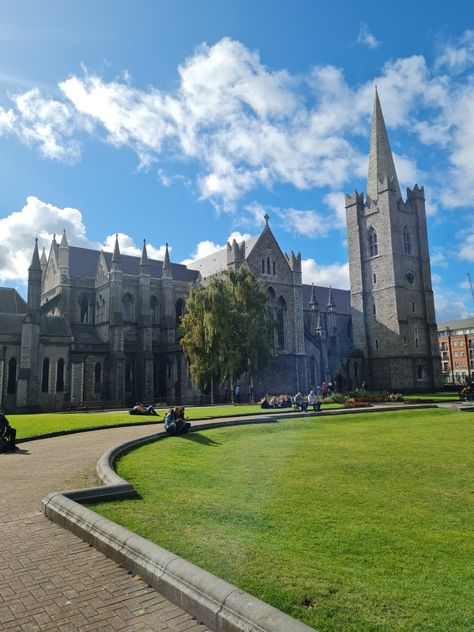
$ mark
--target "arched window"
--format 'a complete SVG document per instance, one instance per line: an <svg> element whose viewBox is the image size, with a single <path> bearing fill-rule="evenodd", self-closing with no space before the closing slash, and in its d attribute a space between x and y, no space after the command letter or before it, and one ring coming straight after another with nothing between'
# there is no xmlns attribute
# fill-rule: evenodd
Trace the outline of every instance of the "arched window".
<svg viewBox="0 0 474 632"><path fill-rule="evenodd" d="M369 252L369 256L372 257L378 255L377 233L373 227L370 227L369 232L368 230Z"/></svg>
<svg viewBox="0 0 474 632"><path fill-rule="evenodd" d="M272 264L273 273L274 277L276 274L276 265L274 260Z"/></svg>
<svg viewBox="0 0 474 632"><path fill-rule="evenodd" d="M94 372L94 393L100 393L102 389L102 366L100 362L95 363Z"/></svg>
<svg viewBox="0 0 474 632"><path fill-rule="evenodd" d="M63 392L64 390L64 376L65 362L63 358L59 358L57 365L56 382L56 392Z"/></svg>
<svg viewBox="0 0 474 632"><path fill-rule="evenodd" d="M267 267L267 274L270 275L270 259L268 256L266 261Z"/></svg>
<svg viewBox="0 0 474 632"><path fill-rule="evenodd" d="M412 253L411 235L409 230L407 226L406 225L403 229L403 244L404 254L411 255Z"/></svg>
<svg viewBox="0 0 474 632"><path fill-rule="evenodd" d="M262 274L266 273L265 272L265 261L263 258L261 262Z"/></svg>
<svg viewBox="0 0 474 632"><path fill-rule="evenodd" d="M124 321L129 321L133 320L133 297L128 293L123 296L122 303L122 315Z"/></svg>
<svg viewBox="0 0 474 632"><path fill-rule="evenodd" d="M277 328L277 342L279 350L285 348L285 318L286 304L283 298L281 296L277 302L276 312Z"/></svg>
<svg viewBox="0 0 474 632"><path fill-rule="evenodd" d="M89 306L89 300L87 296L88 295L83 294L80 299L80 322L83 323L89 323L90 321Z"/></svg>
<svg viewBox="0 0 474 632"><path fill-rule="evenodd" d="M415 347L418 348L419 346L419 334L417 326L416 328L415 326L414 331Z"/></svg>
<svg viewBox="0 0 474 632"><path fill-rule="evenodd" d="M176 327L180 327L179 326L184 315L185 304L184 299L180 298L176 301L175 308L175 321Z"/></svg>
<svg viewBox="0 0 474 632"><path fill-rule="evenodd" d="M376 305L374 301L373 306L373 314L376 315Z"/></svg>
<svg viewBox="0 0 474 632"><path fill-rule="evenodd" d="M8 376L7 389L7 393L12 394L16 393L17 383L17 363L16 358L12 357L8 363Z"/></svg>
<svg viewBox="0 0 474 632"><path fill-rule="evenodd" d="M150 313L152 320L152 324L157 324L159 321L159 306L157 297L153 294L150 299Z"/></svg>
<svg viewBox="0 0 474 632"><path fill-rule="evenodd" d="M49 370L50 362L48 358L43 359L42 374L42 381L41 388L42 392L47 393L49 390Z"/></svg>

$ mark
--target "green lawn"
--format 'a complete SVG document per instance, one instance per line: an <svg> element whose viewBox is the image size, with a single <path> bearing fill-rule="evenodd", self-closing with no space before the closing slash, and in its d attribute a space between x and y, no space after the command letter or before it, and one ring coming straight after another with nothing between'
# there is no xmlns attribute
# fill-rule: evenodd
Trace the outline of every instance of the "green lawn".
<svg viewBox="0 0 474 632"><path fill-rule="evenodd" d="M452 631L474 629L474 596L472 562L474 558L473 518L473 418L467 413L433 409L287 420L269 425L233 427L194 432L184 437L170 437L127 454L119 461L118 474L133 482L143 499L93 505L94 509L322 631Z"/></svg>
<svg viewBox="0 0 474 632"><path fill-rule="evenodd" d="M23 438L41 436L49 433L99 427L108 425L131 424L141 422L147 422L154 424L163 420L163 416L166 410L158 410L159 417L132 416L125 412L101 412L47 413L23 415L7 415L11 425L17 429L17 438ZM191 420L205 419L252 414L274 414L275 410L263 410L257 405L241 405L237 406L227 405L223 406L195 407L186 409L186 416ZM323 405L323 409L334 408L340 408L340 404ZM279 412L289 412L293 409L284 409Z"/></svg>
<svg viewBox="0 0 474 632"><path fill-rule="evenodd" d="M424 393L405 395L405 399L409 401L413 400L420 401L446 402L455 401L459 401L459 395L455 392L437 392L433 393Z"/></svg>

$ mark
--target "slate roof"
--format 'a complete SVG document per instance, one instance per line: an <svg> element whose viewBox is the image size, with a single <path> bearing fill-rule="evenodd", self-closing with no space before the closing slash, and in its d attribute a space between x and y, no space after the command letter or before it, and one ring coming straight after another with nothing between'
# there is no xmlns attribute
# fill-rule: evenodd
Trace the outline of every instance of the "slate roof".
<svg viewBox="0 0 474 632"><path fill-rule="evenodd" d="M21 335L22 328L22 324L25 316L24 314L20 314L0 313L0 335L7 335L16 334Z"/></svg>
<svg viewBox="0 0 474 632"><path fill-rule="evenodd" d="M188 264L188 268L199 271L203 279L227 269L227 245L225 247L203 258L193 261ZM245 240L245 247L246 258L247 258L257 242L260 236L258 235Z"/></svg>
<svg viewBox="0 0 474 632"><path fill-rule="evenodd" d="M71 246L69 251L70 277L83 277L95 278L100 251ZM198 275L194 270L190 270L184 265L175 263L171 263L171 269L174 280L188 282L192 282L196 280ZM133 275L138 275L139 271L140 257L126 255L120 254L121 268L124 274ZM162 278L163 261L149 259L150 273L151 277L156 278ZM106 263L109 270L111 269L112 253L108 252L104 252Z"/></svg>
<svg viewBox="0 0 474 632"><path fill-rule="evenodd" d="M332 299L335 313L351 315L350 291L341 289L332 288ZM329 291L329 287L314 286L318 307L324 311L328 303ZM304 309L309 309L311 296L312 285L303 284L303 305Z"/></svg>
<svg viewBox="0 0 474 632"><path fill-rule="evenodd" d="M455 320L443 323L437 324L438 331L443 331L449 329L449 330L470 329L474 329L474 318L465 318L467 319Z"/></svg>
<svg viewBox="0 0 474 632"><path fill-rule="evenodd" d="M0 313L19 314L26 314L27 310L27 305L16 289L10 288L0 287Z"/></svg>

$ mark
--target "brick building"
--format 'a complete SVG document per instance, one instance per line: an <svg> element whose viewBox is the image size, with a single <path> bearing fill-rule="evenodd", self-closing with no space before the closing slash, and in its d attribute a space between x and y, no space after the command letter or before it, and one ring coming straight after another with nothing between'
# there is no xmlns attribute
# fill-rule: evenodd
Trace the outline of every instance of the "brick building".
<svg viewBox="0 0 474 632"><path fill-rule="evenodd" d="M444 384L460 384L471 383L474 378L474 318L466 318L468 319L457 320L444 323L438 325L438 332L439 348L441 356L442 375Z"/></svg>

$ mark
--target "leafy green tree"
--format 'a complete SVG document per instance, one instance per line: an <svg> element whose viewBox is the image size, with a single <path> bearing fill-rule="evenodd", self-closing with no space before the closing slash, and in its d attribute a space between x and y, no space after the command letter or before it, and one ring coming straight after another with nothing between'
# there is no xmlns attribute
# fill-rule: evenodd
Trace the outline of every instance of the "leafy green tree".
<svg viewBox="0 0 474 632"><path fill-rule="evenodd" d="M199 388L210 393L212 404L214 400L214 381L229 385L233 394L236 380L244 373L248 373L252 393L254 377L262 370L274 353L273 332L275 324L268 311L267 297L264 287L251 274L247 267L243 266L236 272L227 270L221 278L213 280L209 285L202 289L192 288L186 304L186 312L181 322L181 344L190 361L190 371L192 380Z"/></svg>

